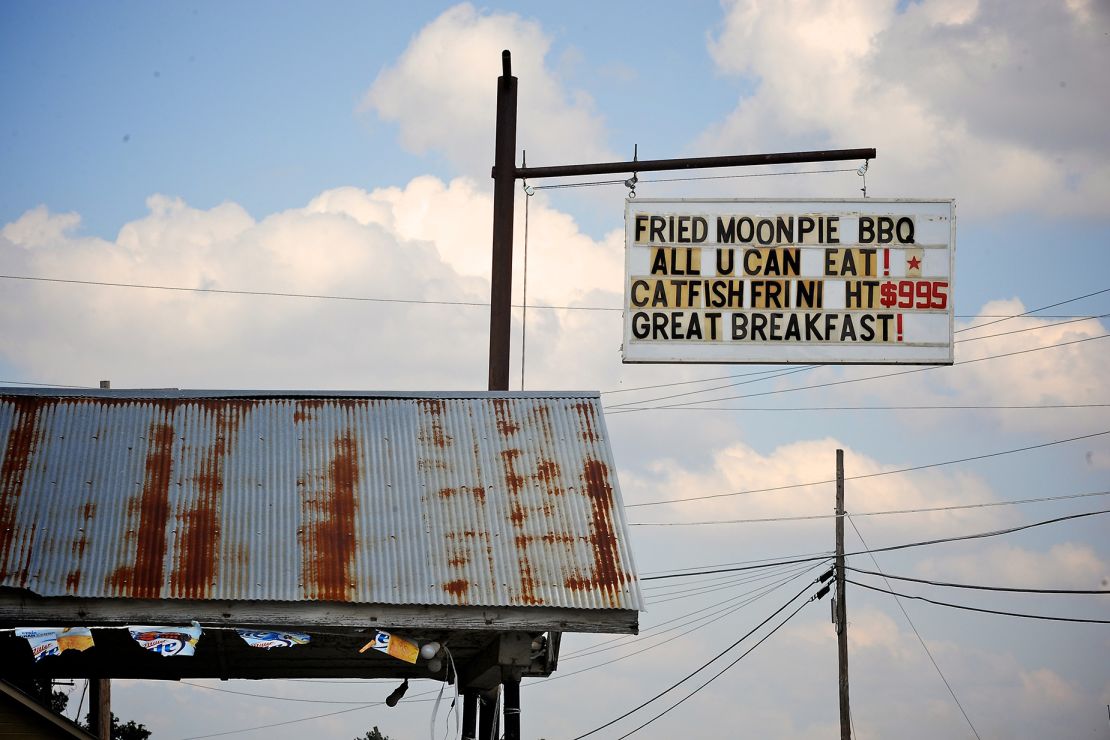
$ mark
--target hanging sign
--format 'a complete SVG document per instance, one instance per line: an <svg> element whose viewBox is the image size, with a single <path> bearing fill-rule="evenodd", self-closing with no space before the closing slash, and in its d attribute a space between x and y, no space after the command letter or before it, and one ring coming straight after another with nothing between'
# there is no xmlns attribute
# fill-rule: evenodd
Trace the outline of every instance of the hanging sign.
<svg viewBox="0 0 1110 740"><path fill-rule="evenodd" d="M360 653L373 649L409 663L415 664L419 655L419 645L400 636L383 631L376 631L374 639L360 649Z"/></svg>
<svg viewBox="0 0 1110 740"><path fill-rule="evenodd" d="M44 628L16 628L13 633L27 640L32 650L33 657L36 662L45 657L59 655L66 650L72 649L82 651L94 646L91 630L87 628L75 627L57 628L48 627Z"/></svg>
<svg viewBox="0 0 1110 740"><path fill-rule="evenodd" d="M628 363L683 363L952 364L955 217L953 200L866 199L842 200L683 200L637 199L627 201L625 219L626 241L623 362Z"/></svg>
<svg viewBox="0 0 1110 740"><path fill-rule="evenodd" d="M194 656L195 648L203 632L201 625L194 620L189 627L163 626L131 626L127 627L133 639L146 649L166 657L171 656Z"/></svg>
<svg viewBox="0 0 1110 740"><path fill-rule="evenodd" d="M312 640L309 634L296 632L262 631L236 628L238 634L249 646L266 649L288 647L307 644Z"/></svg>

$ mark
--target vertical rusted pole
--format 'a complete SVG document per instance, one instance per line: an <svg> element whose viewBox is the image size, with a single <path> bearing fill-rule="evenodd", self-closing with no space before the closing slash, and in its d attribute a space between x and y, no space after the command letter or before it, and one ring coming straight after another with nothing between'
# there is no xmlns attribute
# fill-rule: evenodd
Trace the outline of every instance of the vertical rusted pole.
<svg viewBox="0 0 1110 740"><path fill-rule="evenodd" d="M462 740L476 740L477 715L478 711L478 691L471 689L466 689L463 693L462 722L461 734Z"/></svg>
<svg viewBox="0 0 1110 740"><path fill-rule="evenodd" d="M502 55L503 74L498 78L495 145L492 252L488 387L491 391L508 391L509 378L514 205L516 174L515 160L517 105L517 79L511 75L511 59L509 50L503 50Z"/></svg>
<svg viewBox="0 0 1110 740"><path fill-rule="evenodd" d="M90 679L90 698L89 729L91 733L102 740L110 740L111 736L110 680L111 679Z"/></svg>
<svg viewBox="0 0 1110 740"><path fill-rule="evenodd" d="M505 731L502 740L520 740L520 678L513 676L507 676L503 683L504 691L503 698Z"/></svg>
<svg viewBox="0 0 1110 740"><path fill-rule="evenodd" d="M845 503L844 478L844 457L842 449L837 449L836 454L836 623L838 641L839 689L840 732L841 740L851 740L851 731L849 697L847 628L845 590L844 531Z"/></svg>

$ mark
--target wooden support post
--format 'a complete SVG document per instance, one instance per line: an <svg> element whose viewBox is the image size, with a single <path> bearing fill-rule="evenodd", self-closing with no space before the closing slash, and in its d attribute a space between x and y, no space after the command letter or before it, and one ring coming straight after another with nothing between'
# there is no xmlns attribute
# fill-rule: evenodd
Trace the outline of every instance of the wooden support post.
<svg viewBox="0 0 1110 740"><path fill-rule="evenodd" d="M491 291L488 381L488 391L507 391L509 382L513 239L516 172L515 160L517 109L517 78L512 76L510 52L506 50L502 52L503 74L498 78L495 141Z"/></svg>
<svg viewBox="0 0 1110 740"><path fill-rule="evenodd" d="M840 735L841 740L851 740L851 730L849 696L847 626L845 592L844 531L845 504L843 450L837 449L836 454L836 627L838 641L839 689Z"/></svg>
<svg viewBox="0 0 1110 740"><path fill-rule="evenodd" d="M111 740L111 713L110 690L110 679L90 679L90 698L89 731L102 740Z"/></svg>

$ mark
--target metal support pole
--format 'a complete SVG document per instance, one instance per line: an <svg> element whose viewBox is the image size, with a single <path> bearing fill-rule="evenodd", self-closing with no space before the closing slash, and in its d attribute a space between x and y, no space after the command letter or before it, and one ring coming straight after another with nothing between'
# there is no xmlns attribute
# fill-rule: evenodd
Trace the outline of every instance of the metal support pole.
<svg viewBox="0 0 1110 740"><path fill-rule="evenodd" d="M514 204L516 175L515 159L517 111L517 79L511 75L511 59L509 50L502 51L503 74L498 79L495 142L491 292L488 380L488 389L492 391L507 391L509 380Z"/></svg>
<svg viewBox="0 0 1110 740"><path fill-rule="evenodd" d="M111 732L110 679L90 679L90 699L89 726L90 732L102 740L110 740Z"/></svg>
<svg viewBox="0 0 1110 740"><path fill-rule="evenodd" d="M839 690L840 734L841 740L851 740L851 731L849 697L847 628L845 590L844 531L845 503L843 450L837 448L836 455L836 627L838 641Z"/></svg>
<svg viewBox="0 0 1110 740"><path fill-rule="evenodd" d="M731 167L875 159L877 155L875 148L867 148L703 157L564 165L541 167L516 167L517 79L511 75L511 56L507 49L502 54L503 74L498 78L495 140L495 163L491 173L494 181L488 389L492 391L507 391L509 383L509 357L511 342L511 297L515 183L520 178L566 177L626 173L687 170Z"/></svg>
<svg viewBox="0 0 1110 740"><path fill-rule="evenodd" d="M472 689L468 689L463 692L462 723L462 730L461 734L462 740L476 740L476 734L478 707L478 692Z"/></svg>
<svg viewBox="0 0 1110 740"><path fill-rule="evenodd" d="M515 172L517 178L534 179L552 177L584 176L636 172L671 171L733 167L875 159L877 155L875 148L850 149L721 156L616 162L517 168Z"/></svg>
<svg viewBox="0 0 1110 740"><path fill-rule="evenodd" d="M503 681L504 691L503 698L505 731L502 740L520 740L520 679L514 676L509 676Z"/></svg>

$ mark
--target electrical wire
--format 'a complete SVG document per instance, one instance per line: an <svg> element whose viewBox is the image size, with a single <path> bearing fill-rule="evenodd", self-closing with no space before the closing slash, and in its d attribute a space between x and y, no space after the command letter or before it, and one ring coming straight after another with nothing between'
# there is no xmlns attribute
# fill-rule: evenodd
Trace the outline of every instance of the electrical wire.
<svg viewBox="0 0 1110 740"><path fill-rule="evenodd" d="M1034 445L944 461L907 467L894 470L846 477L844 481L859 480L905 473L1009 455L1082 440L1110 434L1109 430ZM685 498L626 504L624 508L636 508L674 503L682 503L791 489L819 485L824 485L837 482L835 478L808 482L756 489L752 489L720 494L710 494Z"/></svg>
<svg viewBox="0 0 1110 740"><path fill-rule="evenodd" d="M1036 445L998 450L998 452L946 460L936 463L929 463L868 474L849 476L844 480L859 480L914 472L931 468L974 462L978 460L1030 452L1030 450L1061 445L1110 434L1110 428L1101 432L1064 439L1057 439ZM655 501L644 501L638 504L625 504L625 508L629 509L667 504L683 504L687 501L699 501L717 498L727 498L731 496L746 496L750 494L765 494L771 491L812 486L822 486L837 482L835 477L823 480L811 480L807 483L794 483L764 488L749 488L745 490L736 490L726 494L708 494L704 496L691 496L687 498L668 498Z"/></svg>
<svg viewBox="0 0 1110 740"><path fill-rule="evenodd" d="M959 330L954 333L959 333L979 328L1013 319L1032 315L1041 311L1079 301L1088 298L1110 292L1110 288L1105 288L1076 297L1030 310L1025 312L993 321Z"/></svg>
<svg viewBox="0 0 1110 740"><path fill-rule="evenodd" d="M988 502L969 504L867 512L854 512L853 516L874 516L925 513L1014 505L1020 505L1110 495L1110 491L1099 491L1028 499ZM842 515L834 514L806 515L684 522L632 522L629 526L708 526L712 525L814 520L835 518Z"/></svg>
<svg viewBox="0 0 1110 740"><path fill-rule="evenodd" d="M893 551L931 545L999 536L1057 523L1099 515L1110 514L1110 509L1077 513L1008 528L958 536L906 543L859 551L845 554L846 556ZM665 574L641 577L640 582L741 571L769 566L761 565L749 565L736 567L720 568L682 573ZM811 562L821 558L817 557L807 557L780 561L776 564Z"/></svg>
<svg viewBox="0 0 1110 740"><path fill-rule="evenodd" d="M675 406L641 407L635 410L686 411L772 412L812 412L835 411L933 411L956 410L1035 410L1101 408L1110 407L1110 403L1080 403L1078 404L1028 404L1024 405L1004 404L993 405L983 404L893 405L858 406L779 407L729 407Z"/></svg>
<svg viewBox="0 0 1110 740"><path fill-rule="evenodd" d="M791 570L785 577L771 584L766 584L694 611L686 613L644 629L635 637L622 635L561 656L559 661L564 662L598 654L670 633L704 620L702 624L686 632L692 633L729 615L814 569L820 567L822 563L816 564L804 564ZM667 625L674 625L666 629L660 629ZM690 617L696 618L681 621Z"/></svg>
<svg viewBox="0 0 1110 740"><path fill-rule="evenodd" d="M664 711L622 736L617 740L623 740L657 720L679 706L722 675L759 646L793 618L806 606L818 597L814 596L801 604L789 615L747 650L707 681L692 692Z"/></svg>
<svg viewBox="0 0 1110 740"><path fill-rule="evenodd" d="M751 591L755 595L747 599L741 604L729 608L724 615L713 618L694 628L686 631L693 632L713 624L721 619L733 614L740 609L753 604L760 599L770 595L780 588L806 574L818 566L811 566L795 575L780 581L776 584L763 587L765 590L757 595L755 591ZM621 656L597 663L592 666L590 666L566 673L561 673L557 676L553 676L545 679L533 682L533 685L566 678L570 678L586 671L613 665L613 663L632 658L650 650L654 650L659 644L658 640L647 646ZM674 628L648 638L653 639L658 637L666 632L673 631L678 628ZM635 642L641 641L638 639L628 641ZM625 647L623 644L615 647ZM664 643L670 640L663 640Z"/></svg>
<svg viewBox="0 0 1110 740"><path fill-rule="evenodd" d="M954 344L965 343L1015 334L1041 330L1049 328L1056 328L1067 325L1092 319L1100 320L1109 316L1110 314L1101 314L1087 318L1080 318L1054 323L1002 332L986 335L971 337L955 340Z"/></svg>
<svg viewBox="0 0 1110 740"><path fill-rule="evenodd" d="M765 391L754 393L695 401L680 402L668 405L674 407L700 403L711 403L824 388L937 370L937 369L970 364L1026 354L1109 338L1109 333L1064 342L978 358L954 362L951 366L929 366L871 376L831 381L811 385ZM622 408L632 401L617 407L606 407L606 411L611 415L634 412L647 409L635 408ZM634 403L649 403L661 399L645 399Z"/></svg>
<svg viewBox="0 0 1110 740"><path fill-rule="evenodd" d="M977 739L981 740L980 736L950 683L944 675L928 646L920 634L901 601L895 595L895 601L942 681L948 690L958 708ZM881 570L877 560L854 521L848 516L848 520L864 548L869 551L869 555L877 570Z"/></svg>
<svg viewBox="0 0 1110 740"><path fill-rule="evenodd" d="M814 585L818 582L816 578L812 583L808 583L805 587L760 623L729 646L698 668L666 689L634 708L598 727L574 738L574 740L580 740L612 725L660 698L679 686L703 670L733 649L772 619L787 608Z"/></svg>
<svg viewBox="0 0 1110 740"><path fill-rule="evenodd" d="M1110 589L1083 590L1079 589L1041 589L993 586L939 581L896 575L888 573L871 571L850 566L845 566L845 569L859 573L891 579L943 587L1001 592L1036 594L1097 595L1110 594Z"/></svg>
<svg viewBox="0 0 1110 740"><path fill-rule="evenodd" d="M903 598L923 601L936 605L957 609L989 614L1039 620L1079 623L1100 624L1110 624L1110 620L1039 615L987 609L935 600L922 596L910 595L881 588L852 580L846 579L849 583L871 590Z"/></svg>
<svg viewBox="0 0 1110 740"><path fill-rule="evenodd" d="M237 289L223 289L132 283L39 277L34 276L0 275L0 279L94 286L231 295L311 299L378 303L473 307L488 308L491 304L487 301L458 301L388 298L365 296L351 296L328 294L317 294L282 291L257 291ZM534 309L609 311L619 312L625 310L620 307L588 306L563 306L535 304L527 306ZM522 308L521 304L513 304L512 308Z"/></svg>
<svg viewBox="0 0 1110 740"><path fill-rule="evenodd" d="M739 386L776 378L788 375L817 369L820 365L806 365L801 367L783 371L766 371L773 374L768 374L764 377L692 391L647 399L611 404L605 408L608 411L614 412L644 403L660 401ZM1088 319L1076 319L1058 323L1020 329L994 334L955 340L953 344L958 344L1045 329L1087 320ZM1092 318L1100 319L1110 316L1110 314L1103 314ZM937 367L919 368L915 371L935 369ZM878 379L887 375L871 376ZM664 406L658 408L671 408L671 406ZM964 364L958 361L955 365ZM904 373L894 373L895 375Z"/></svg>
<svg viewBox="0 0 1110 740"><path fill-rule="evenodd" d="M306 699L260 694L204 685L184 680L179 681L179 684L187 686L212 691L256 698L262 698L292 702L322 704L366 705L366 701L350 701Z"/></svg>
<svg viewBox="0 0 1110 740"><path fill-rule="evenodd" d="M384 702L373 702L360 707L356 707L290 720L245 728L182 738L178 740L201 740L205 738L217 737L242 733L299 723L313 720L366 709L377 706L384 706Z"/></svg>

